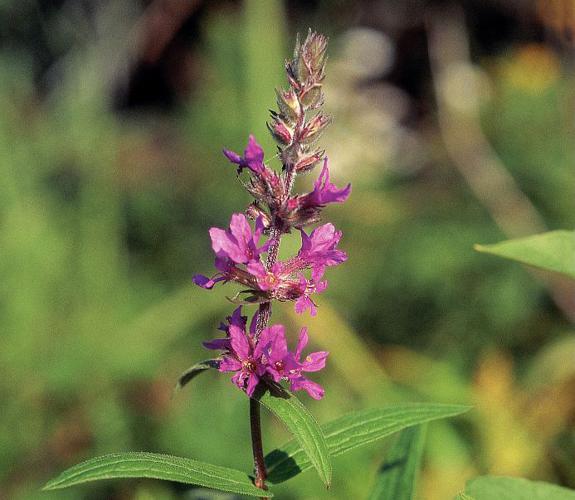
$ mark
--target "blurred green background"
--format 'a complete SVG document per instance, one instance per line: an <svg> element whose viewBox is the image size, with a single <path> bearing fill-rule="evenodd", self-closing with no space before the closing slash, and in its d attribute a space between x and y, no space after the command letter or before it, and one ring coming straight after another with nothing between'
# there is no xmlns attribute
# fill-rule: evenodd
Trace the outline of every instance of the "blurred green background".
<svg viewBox="0 0 575 500"><path fill-rule="evenodd" d="M232 211L241 211L250 201L221 152L223 146L242 151L250 131L263 143L270 158L276 152L264 126L268 109L274 107L274 87L284 84L283 65L297 34L310 27L331 36L325 106L335 117L323 140L338 186L351 180L354 190L347 204L328 208L324 216L345 231L341 245L351 256L345 265L328 273L331 288L318 298L318 318L294 317L290 303L275 307L274 320L286 322L294 333L302 321L309 326L315 346L332 352L322 379L327 395L320 403L301 396L321 423L354 409L402 401L429 401L475 405L465 417L430 425L420 488L420 499L451 499L470 477L482 473L517 475L575 487L575 351L574 312L565 283L543 283L518 265L475 253L472 245L575 225L575 194L573 133L575 100L574 48L575 4L572 0L524 1L246 1L1 0L0 9L0 499L167 499L233 498L179 485L149 481L104 482L51 493L39 492L40 485L67 466L104 452L142 450L177 454L251 471L247 399L224 376L207 373L174 398L171 392L180 372L207 355L200 342L215 336L220 319L232 311L223 287L209 293L191 285L191 275L213 270L207 228L226 224ZM277 496L284 499L363 498L370 489L388 442L336 459L333 488L327 493L311 472L280 486ZM266 451L289 437L269 414L263 419ZM286 254L298 247L296 235L282 246ZM297 181L303 191L316 173Z"/></svg>

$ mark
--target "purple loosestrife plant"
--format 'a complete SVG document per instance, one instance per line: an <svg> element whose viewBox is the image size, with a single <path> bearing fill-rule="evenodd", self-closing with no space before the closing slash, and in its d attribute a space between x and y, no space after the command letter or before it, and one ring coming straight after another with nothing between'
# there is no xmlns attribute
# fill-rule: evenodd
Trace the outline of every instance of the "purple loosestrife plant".
<svg viewBox="0 0 575 500"><path fill-rule="evenodd" d="M264 489L266 473L261 452L258 402L252 398L258 386L285 381L293 391L303 390L316 399L321 399L325 393L321 386L305 377L302 373L320 371L325 365L328 352L311 353L301 360L302 352L308 341L307 329L302 329L295 352L288 351L285 326L269 324L273 301L293 301L297 313L309 311L312 316L318 312L312 296L327 289L327 281L323 279L326 268L342 264L348 257L338 246L342 234L330 222L310 230L306 228L320 221L321 211L327 204L344 202L350 194L351 185L340 189L330 182L328 160L315 145L331 119L320 111L324 100L322 85L324 79L327 41L324 36L310 32L304 42L296 45L293 59L285 64L290 89L277 91L278 111L272 111L268 127L278 146L282 167L280 173L273 170L264 162L264 152L252 134L242 155L227 149L223 151L226 158L237 167L238 176L245 169L250 174L244 188L255 198L244 214L233 214L228 229L213 228L209 230L217 273L210 277L199 274L192 279L201 287L209 290L217 283L235 282L245 287L233 299L242 303L258 303L258 309L253 314L250 328L246 330L247 320L238 308L223 328L227 337L206 344L206 348L222 350L221 357L215 361L220 372L234 372L232 382L250 397L256 477L255 485ZM281 238L295 230L301 232L301 247L298 253L284 262L277 259ZM312 171L323 159L323 167L310 193L291 194L297 174ZM253 230L247 219L253 219Z"/></svg>
<svg viewBox="0 0 575 500"><path fill-rule="evenodd" d="M309 338L307 328L302 328L297 339L280 324L269 325L273 302L293 302L297 313L318 313L313 294L323 292L329 285L324 278L327 269L345 262L348 255L338 247L342 234L330 223L320 223L322 210L327 204L344 202L350 194L351 185L339 188L330 181L328 160L316 144L330 119L321 112L327 41L325 37L310 31L303 43L297 43L292 60L286 63L289 89L277 91L278 110L272 112L268 127L278 144L282 168L277 171L266 165L262 148L251 134L243 155L224 149L226 158L237 166L237 174L248 178L243 184L254 200L244 212L232 214L228 229L212 227L209 231L216 271L211 277L199 274L192 278L196 285L209 290L217 284L238 284L243 287L231 300L240 304L218 328L224 334L203 344L207 349L218 352L217 357L195 364L180 377L178 387L183 387L199 374L211 369L231 374L231 381L249 397L251 438L255 473L253 478L244 472L191 459L156 453L136 452L114 453L86 461L70 468L45 485L45 489L58 489L89 481L118 478L153 478L212 488L237 494L266 498L273 496L265 483L277 484L313 467L328 488L331 481L331 458L405 428L464 412L467 407L429 404L390 406L351 413L320 427L305 407L290 391L303 391L316 400L323 399L324 390L313 378L313 374L324 368L329 354L325 351L305 353ZM260 404L274 413L293 434L294 439L264 457L260 421ZM324 160L311 193L291 194L297 175L311 171ZM291 233L296 238L299 231L301 246L296 254L285 260L277 260L281 237ZM390 491L390 498L411 497L411 493L397 495L388 487L384 476L382 490ZM408 480L401 482L396 479L391 481L409 488L413 484Z"/></svg>

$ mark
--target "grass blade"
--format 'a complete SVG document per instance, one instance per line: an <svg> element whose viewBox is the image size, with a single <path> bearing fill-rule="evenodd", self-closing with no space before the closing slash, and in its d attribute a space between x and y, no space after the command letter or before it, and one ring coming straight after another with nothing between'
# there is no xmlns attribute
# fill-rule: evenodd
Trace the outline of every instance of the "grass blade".
<svg viewBox="0 0 575 500"><path fill-rule="evenodd" d="M426 425L420 425L405 429L400 433L399 438L390 451L378 474L377 482L368 500L412 500L415 493L417 474L420 469L424 446Z"/></svg>

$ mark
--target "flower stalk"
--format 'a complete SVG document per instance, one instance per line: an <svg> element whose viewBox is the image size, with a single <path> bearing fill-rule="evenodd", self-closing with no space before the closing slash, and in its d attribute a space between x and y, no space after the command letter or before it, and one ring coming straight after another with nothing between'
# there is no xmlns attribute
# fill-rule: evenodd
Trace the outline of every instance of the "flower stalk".
<svg viewBox="0 0 575 500"><path fill-rule="evenodd" d="M308 341L308 329L302 328L295 351L289 351L284 325L269 325L272 313L272 302L295 302L295 312L317 314L317 307L312 296L325 290L328 282L323 279L326 269L343 263L348 256L337 247L342 234L330 223L320 225L308 234L303 228L320 221L321 210L329 203L340 203L346 200L352 190L350 185L340 189L330 182L327 158L317 146L317 141L332 119L320 111L324 100L322 85L325 74L327 38L310 30L303 43L297 41L293 57L285 65L289 90L276 90L278 110L271 112L271 119L267 126L277 143L282 166L281 172L277 172L266 165L262 148L251 135L243 155L227 150L223 153L237 168L237 174L248 173L244 186L254 199L243 214L233 214L228 229L210 228L210 234L217 272L214 276L195 275L193 281L204 289L211 289L218 283L237 283L244 287L231 301L240 305L220 328L227 336L204 343L206 348L223 351L217 362L220 372L233 372L232 382L250 397L250 423L256 487L265 489L266 474L261 433L260 404L253 393L260 384L287 382L292 391L305 390L313 399L321 399L325 392L320 385L304 376L304 372L315 372L324 368L328 352L310 353L302 359L302 352ZM312 192L292 196L296 175L313 170L323 159L323 167ZM296 229L301 235L301 248L296 255L285 261L277 260L282 237ZM248 328L247 317L242 315L242 305L259 304ZM248 220L254 220L254 230Z"/></svg>

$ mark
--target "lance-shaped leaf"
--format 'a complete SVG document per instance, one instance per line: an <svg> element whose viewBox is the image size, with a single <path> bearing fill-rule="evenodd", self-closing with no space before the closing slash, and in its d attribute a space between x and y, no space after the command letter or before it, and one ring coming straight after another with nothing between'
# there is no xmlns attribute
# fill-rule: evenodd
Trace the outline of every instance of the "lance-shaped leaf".
<svg viewBox="0 0 575 500"><path fill-rule="evenodd" d="M254 396L260 403L276 415L294 435L298 449L305 458L307 464L315 468L324 483L328 488L331 482L332 471L330 455L322 429L314 418L305 407L293 394L276 384L270 384L266 390L258 390Z"/></svg>
<svg viewBox="0 0 575 500"><path fill-rule="evenodd" d="M207 370L212 369L218 369L219 367L220 360L216 359L210 359L197 363L186 370L179 378L175 390L179 390L181 389L197 376Z"/></svg>
<svg viewBox="0 0 575 500"><path fill-rule="evenodd" d="M523 238L510 240L490 245L475 245L476 250L516 261L545 270L561 274L575 279L575 231L558 230Z"/></svg>
<svg viewBox="0 0 575 500"><path fill-rule="evenodd" d="M368 500L413 500L415 492L417 475L420 468L425 439L425 424L404 429L400 434L398 439L390 451L378 473L375 486Z"/></svg>
<svg viewBox="0 0 575 500"><path fill-rule="evenodd" d="M549 483L533 481L521 478L498 476L482 476L471 480L467 482L464 494L476 500L575 500L575 490L565 488Z"/></svg>
<svg viewBox="0 0 575 500"><path fill-rule="evenodd" d="M353 449L373 442L409 427L427 422L460 414L470 410L468 406L422 403L397 405L351 413L322 426L330 454L335 457ZM281 447L269 453L266 457L266 464L268 471L268 480L272 483L279 483L291 478L311 467L311 463L298 442L293 440Z"/></svg>
<svg viewBox="0 0 575 500"><path fill-rule="evenodd" d="M105 479L128 478L152 478L202 486L228 492L258 497L269 497L274 496L268 491L264 491L255 487L247 474L237 470L222 467L189 459L160 454L137 452L130 452L106 455L86 461L68 469L44 486L45 490L59 489L86 482Z"/></svg>

